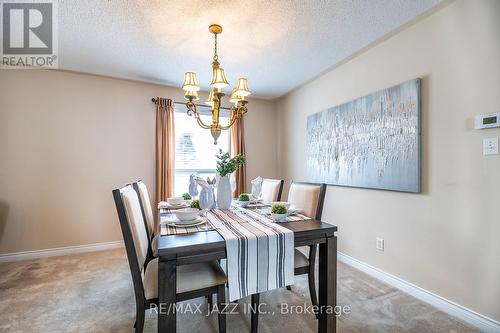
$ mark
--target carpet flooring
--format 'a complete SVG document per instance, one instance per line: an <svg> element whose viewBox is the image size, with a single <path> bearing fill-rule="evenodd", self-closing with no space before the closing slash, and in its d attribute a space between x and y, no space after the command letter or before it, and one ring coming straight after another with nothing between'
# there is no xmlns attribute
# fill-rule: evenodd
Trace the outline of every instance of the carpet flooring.
<svg viewBox="0 0 500 333"><path fill-rule="evenodd" d="M130 273L124 249L113 250L0 264L0 332L132 332L135 319L135 303ZM337 331L347 333L364 332L478 332L476 329L410 296L340 262L338 268L339 305L350 309L338 317ZM291 292L284 289L267 292L261 296L262 310L269 312L260 316L259 332L315 332L317 325L314 315L300 312L300 307L294 308L294 313L290 313L293 306L310 305L306 276L296 277L296 282ZM178 316L178 332L217 332L217 315L184 313ZM250 299L244 299L238 303L237 313L229 315L227 321L227 332L250 332L250 316L243 311ZM183 302L185 308L208 310L204 298ZM156 314L146 312L145 332L156 332Z"/></svg>

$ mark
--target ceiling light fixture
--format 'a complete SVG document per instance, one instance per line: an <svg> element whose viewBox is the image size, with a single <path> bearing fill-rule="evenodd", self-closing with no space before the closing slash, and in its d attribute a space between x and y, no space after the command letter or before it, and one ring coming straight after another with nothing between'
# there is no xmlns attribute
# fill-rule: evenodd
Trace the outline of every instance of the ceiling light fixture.
<svg viewBox="0 0 500 333"><path fill-rule="evenodd" d="M222 130L229 129L237 119L241 118L248 110L246 106L248 102L244 98L251 94L246 78L239 78L236 86L232 91L229 98L230 103L234 104L231 108L231 116L228 125L222 126L219 122L219 114L222 98L225 94L221 90L229 85L223 69L218 61L217 46L217 35L222 33L222 26L215 24L209 25L209 30L214 36L214 53L212 65L213 73L212 80L210 84L211 90L208 98L205 103L212 107L212 124L208 125L204 124L200 117L200 113L196 110L196 105L192 102L199 99L197 93L200 89L195 72L185 72L185 80L182 88L185 92L184 96L189 101L186 103L188 115L194 115L200 127L210 130L216 145Z"/></svg>

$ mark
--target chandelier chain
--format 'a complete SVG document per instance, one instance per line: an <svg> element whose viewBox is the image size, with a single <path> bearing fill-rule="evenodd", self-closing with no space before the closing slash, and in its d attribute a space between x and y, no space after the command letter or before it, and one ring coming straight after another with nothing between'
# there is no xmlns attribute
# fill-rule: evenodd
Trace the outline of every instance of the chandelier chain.
<svg viewBox="0 0 500 333"><path fill-rule="evenodd" d="M215 38L214 45L214 61L217 61L218 60L217 47L217 34L214 34L214 40Z"/></svg>

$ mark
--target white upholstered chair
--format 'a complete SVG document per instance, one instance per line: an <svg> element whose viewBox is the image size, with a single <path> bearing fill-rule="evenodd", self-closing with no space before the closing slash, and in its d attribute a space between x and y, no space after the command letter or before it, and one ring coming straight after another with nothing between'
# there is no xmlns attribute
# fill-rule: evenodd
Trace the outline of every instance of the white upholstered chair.
<svg viewBox="0 0 500 333"><path fill-rule="evenodd" d="M306 183L292 182L290 187L287 201L292 205L299 209L301 213L307 216L317 220L321 220L326 184Z"/></svg>
<svg viewBox="0 0 500 333"><path fill-rule="evenodd" d="M133 187L139 196L139 200L141 208L143 218L147 233L148 233L148 238L150 241L150 251L149 255L152 257L157 257L157 253L158 243L157 236L155 233L155 227L153 210L151 204L150 198L148 192L147 187L143 181L140 180L132 184Z"/></svg>
<svg viewBox="0 0 500 333"><path fill-rule="evenodd" d="M282 192L284 180L274 179L263 179L261 191L261 196L263 201L265 202L269 202L280 201L281 199Z"/></svg>
<svg viewBox="0 0 500 333"><path fill-rule="evenodd" d="M292 205L299 209L301 213L316 220L321 221L324 199L326 191L326 184L316 183L308 183L292 182L290 187L287 201ZM295 275L308 274L310 296L313 305L318 305L318 302L315 285L315 264L317 248L317 244L313 246L296 248L294 257ZM286 288L290 290L292 288L288 287ZM307 251L309 251L308 255L306 255Z"/></svg>
<svg viewBox="0 0 500 333"><path fill-rule="evenodd" d="M148 259L149 239L138 194L131 184L122 188L114 190L113 195L119 219L133 281L136 301L136 315L135 332L142 332L144 326L145 308L158 303L158 258ZM225 284L227 280L225 274L216 261L210 262L178 266L177 271L177 302L199 297L217 295L218 306L222 308L225 296ZM222 312L219 316L219 332L226 332L225 316Z"/></svg>

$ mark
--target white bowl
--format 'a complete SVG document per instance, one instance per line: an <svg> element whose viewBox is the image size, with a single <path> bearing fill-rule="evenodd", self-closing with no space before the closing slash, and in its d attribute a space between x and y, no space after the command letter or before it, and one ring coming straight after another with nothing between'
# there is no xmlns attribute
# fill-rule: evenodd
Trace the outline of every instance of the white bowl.
<svg viewBox="0 0 500 333"><path fill-rule="evenodd" d="M247 207L249 205L250 201L241 201L239 200L237 201L240 206L243 207Z"/></svg>
<svg viewBox="0 0 500 333"><path fill-rule="evenodd" d="M171 205L179 205L183 203L184 201L183 197L170 197L172 198L167 198L167 202Z"/></svg>
<svg viewBox="0 0 500 333"><path fill-rule="evenodd" d="M283 201L279 201L277 202L273 202L272 201L271 206L274 206L276 204L284 205L288 211L289 207L290 209L290 203L288 202Z"/></svg>
<svg viewBox="0 0 500 333"><path fill-rule="evenodd" d="M186 221L193 220L199 215L200 211L199 209L195 208L182 208L184 209L179 209L174 211L175 214L177 218L181 221Z"/></svg>
<svg viewBox="0 0 500 333"><path fill-rule="evenodd" d="M271 216L272 220L276 222L286 222L287 216L287 214L276 214L272 213Z"/></svg>

